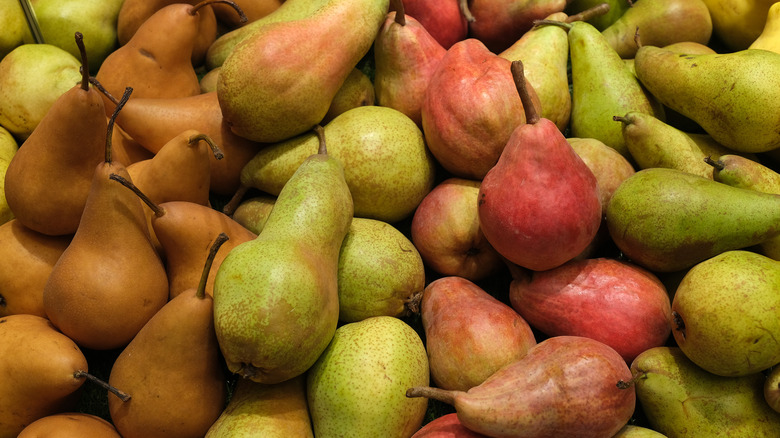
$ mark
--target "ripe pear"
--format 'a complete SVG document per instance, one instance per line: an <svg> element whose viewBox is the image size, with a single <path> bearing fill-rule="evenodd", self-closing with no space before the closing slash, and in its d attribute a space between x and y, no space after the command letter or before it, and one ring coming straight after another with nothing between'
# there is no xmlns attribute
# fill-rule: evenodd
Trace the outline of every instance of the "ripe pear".
<svg viewBox="0 0 780 438"><path fill-rule="evenodd" d="M631 364L631 371L634 375L633 382L638 400L651 428L669 437L688 436L695 430L695 436L774 437L780 429L780 415L769 407L763 398L762 390L765 379L760 372L738 377L723 377L707 372L689 360L678 347L661 346L649 349L639 355Z"/></svg>
<svg viewBox="0 0 780 438"><path fill-rule="evenodd" d="M614 149L606 145L598 139L590 138L567 137L568 142L593 173L597 180L602 208L602 214L606 212L608 204L614 192L624 180L635 173L634 165Z"/></svg>
<svg viewBox="0 0 780 438"><path fill-rule="evenodd" d="M353 216L353 205L341 162L327 153L322 128L317 128L320 144L319 152L307 158L284 186L262 231L255 239L242 243L231 250L220 265L214 281L214 304L215 328L222 353L231 372L261 383L277 383L302 374L313 364L328 345L336 329L339 314L337 281L339 252Z"/></svg>
<svg viewBox="0 0 780 438"><path fill-rule="evenodd" d="M456 413L452 412L435 418L427 423L412 436L412 438L485 438L486 436L473 431L463 426L458 418Z"/></svg>
<svg viewBox="0 0 780 438"><path fill-rule="evenodd" d="M573 336L559 336L546 339L530 349L527 355L497 371L481 384L466 391L451 391L427 387L412 387L407 390L407 397L428 397L453 405L462 424L473 431L493 437L537 437L550 436L611 437L627 423L635 409L635 390L631 387L619 386L619 382L632 379L629 367L619 354L601 342L588 338Z"/></svg>
<svg viewBox="0 0 780 438"><path fill-rule="evenodd" d="M775 1L770 7L767 13L766 21L763 29L756 39L752 42L748 48L753 49L763 49L780 53L780 5Z"/></svg>
<svg viewBox="0 0 780 438"><path fill-rule="evenodd" d="M21 431L17 438L121 438L115 427L108 421L96 415L87 413L75 412L67 412L63 413L57 413L43 417L31 423Z"/></svg>
<svg viewBox="0 0 780 438"><path fill-rule="evenodd" d="M374 85L368 75L360 69L356 67L348 75L339 89L334 96L327 111L320 124L325 125L339 115L355 107L371 105L375 105L375 92Z"/></svg>
<svg viewBox="0 0 780 438"><path fill-rule="evenodd" d="M17 47L23 44L26 38L32 38L21 3L12 1L0 3L0 28L4 29L0 37L0 59Z"/></svg>
<svg viewBox="0 0 780 438"><path fill-rule="evenodd" d="M697 264L688 271L677 288L672 303L674 337L683 353L699 366L711 373L723 376L742 376L759 372L780 363L780 266L780 262L750 251L735 250L722 253Z"/></svg>
<svg viewBox="0 0 780 438"><path fill-rule="evenodd" d="M748 48L751 43L756 40L761 33L770 7L777 0L703 0L709 10L713 24L713 33L719 42L725 45L729 51L738 51Z"/></svg>
<svg viewBox="0 0 780 438"><path fill-rule="evenodd" d="M16 141L9 131L4 128L0 127L0 225L13 219L14 215L7 203L5 192L5 176L9 165L13 157L16 153L18 149L18 145Z"/></svg>
<svg viewBox="0 0 780 438"><path fill-rule="evenodd" d="M666 438L666 435L662 434L651 429L646 427L639 426L628 424L615 434L612 438Z"/></svg>
<svg viewBox="0 0 780 438"><path fill-rule="evenodd" d="M246 438L287 438L291 437L314 438L305 391L305 377L301 375L275 384L261 384L248 379L238 379L229 402L219 417L207 431L205 438L231 438L239 436Z"/></svg>
<svg viewBox="0 0 780 438"><path fill-rule="evenodd" d="M780 195L768 194L729 186L712 180L675 169L649 168L639 171L625 180L614 193L606 212L606 221L610 235L617 246L630 260L655 272L672 272L687 269L704 260L726 251L750 247L780 234Z"/></svg>
<svg viewBox="0 0 780 438"><path fill-rule="evenodd" d="M429 368L424 345L416 331L404 321L390 316L378 316L340 326L336 331L331 342L307 374L306 392L315 436L322 438L342 436L367 437L409 437L420 428L427 406L427 399L407 399L404 394L407 387L429 385Z"/></svg>
<svg viewBox="0 0 780 438"><path fill-rule="evenodd" d="M777 119L776 115L780 110L780 90L772 79L780 76L780 53L763 50L746 50L723 54L705 54L681 56L676 52L648 45L640 48L635 55L634 62L637 77L648 91L661 103L697 123L721 145L738 152L764 152L780 147L780 132L776 129Z"/></svg>

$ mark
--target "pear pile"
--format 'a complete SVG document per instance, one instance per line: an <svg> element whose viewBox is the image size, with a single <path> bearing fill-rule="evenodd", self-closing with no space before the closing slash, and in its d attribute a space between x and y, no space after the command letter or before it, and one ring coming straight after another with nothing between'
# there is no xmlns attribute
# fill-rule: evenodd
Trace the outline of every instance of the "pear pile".
<svg viewBox="0 0 780 438"><path fill-rule="evenodd" d="M45 436L146 438L289 437L780 437L780 42L780 2L762 0L206 0L177 3L169 0L35 0L0 4L0 384L0 438Z"/></svg>

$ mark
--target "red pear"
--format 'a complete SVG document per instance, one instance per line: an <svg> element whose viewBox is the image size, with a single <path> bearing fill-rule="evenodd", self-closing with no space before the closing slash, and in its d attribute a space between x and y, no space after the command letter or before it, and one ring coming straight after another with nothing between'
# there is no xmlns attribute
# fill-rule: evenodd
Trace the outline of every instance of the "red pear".
<svg viewBox="0 0 780 438"><path fill-rule="evenodd" d="M414 434L411 438L482 438L487 436L472 431L461 424L456 413L449 413L436 418L425 425Z"/></svg>
<svg viewBox="0 0 780 438"><path fill-rule="evenodd" d="M526 113L526 122L515 129L495 166L488 172L481 184L478 202L480 226L486 238L499 253L511 262L531 270L541 271L557 267L579 255L589 245L596 235L602 220L602 210L597 178L573 149L553 122L539 116L526 91L522 61L513 61L512 70Z"/></svg>
<svg viewBox="0 0 780 438"><path fill-rule="evenodd" d="M466 39L468 35L468 21L461 8L461 4L465 4L467 0L403 0L403 5L407 14L420 22L431 35L443 48L448 49L457 42Z"/></svg>

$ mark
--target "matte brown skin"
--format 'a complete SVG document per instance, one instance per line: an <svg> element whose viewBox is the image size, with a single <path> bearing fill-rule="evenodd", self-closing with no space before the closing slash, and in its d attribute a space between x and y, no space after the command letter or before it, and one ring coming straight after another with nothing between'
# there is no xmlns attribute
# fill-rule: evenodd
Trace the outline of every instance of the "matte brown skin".
<svg viewBox="0 0 780 438"><path fill-rule="evenodd" d="M71 412L73 413L59 413L47 416L39 419L29 425L21 432L17 438L121 438L113 425L107 421L94 415L85 413Z"/></svg>
<svg viewBox="0 0 780 438"><path fill-rule="evenodd" d="M72 235L58 236L48 236L34 231L24 226L16 218L0 226L0 287L0 317L16 314L30 314L42 317L46 316L43 304L43 290L53 267L70 242Z"/></svg>
<svg viewBox="0 0 780 438"><path fill-rule="evenodd" d="M168 301L168 282L163 263L152 245L143 210L136 195L116 181L109 179L111 172L129 178L127 171L120 163L102 162L95 169L93 182L81 222L70 244L55 265L44 289L44 308L49 319L62 331L83 347L94 349L112 349L126 345L149 319Z"/></svg>
<svg viewBox="0 0 780 438"><path fill-rule="evenodd" d="M33 315L18 314L0 318L0 373L3 377L0 381L0 438L15 438L27 425L40 418L58 412L75 409L78 398L78 391L85 379L74 377L74 373L79 370L88 371L87 361L78 346L70 339L58 331L47 319Z"/></svg>

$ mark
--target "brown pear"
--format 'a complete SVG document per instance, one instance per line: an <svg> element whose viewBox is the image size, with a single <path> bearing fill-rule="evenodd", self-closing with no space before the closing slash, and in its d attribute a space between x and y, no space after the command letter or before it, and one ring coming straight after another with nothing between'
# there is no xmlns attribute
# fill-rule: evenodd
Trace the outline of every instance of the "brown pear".
<svg viewBox="0 0 780 438"><path fill-rule="evenodd" d="M77 376L76 371L87 371L88 363L80 348L70 339L55 328L48 319L34 315L18 314L0 318L0 373L3 377L0 381L0 438L15 438L29 424L38 419L48 415L69 410L75 410L79 391L85 379Z"/></svg>
<svg viewBox="0 0 780 438"><path fill-rule="evenodd" d="M15 314L29 314L45 317L46 315L43 305L43 289L55 264L70 242L72 235L56 236L50 236L39 233L24 226L16 218L0 225L0 261L0 317Z"/></svg>
<svg viewBox="0 0 780 438"><path fill-rule="evenodd" d="M250 141L233 133L223 119L216 92L211 92L188 97L174 98L133 98L126 103L117 118L117 124L136 141L155 154L169 141L187 129L194 129L210 137L223 151L224 157L218 161L215 156L211 160L211 175L210 190L216 194L229 196L234 194L240 185L240 173L243 168L265 144Z"/></svg>
<svg viewBox="0 0 780 438"><path fill-rule="evenodd" d="M81 34L76 32L76 41L82 53L82 81L59 97L11 160L6 173L4 190L7 202L17 219L26 226L41 233L51 235L75 234L86 201L95 167L103 160L107 128L106 116L101 93L90 86L88 64Z"/></svg>
<svg viewBox="0 0 780 438"><path fill-rule="evenodd" d="M227 394L224 370L214 327L212 297L205 293L205 286L214 256L228 237L223 233L214 239L202 269L202 278L197 287L189 289L168 302L150 319L119 355L111 368L108 384L130 394L131 399L124 401L116 397L108 397L108 405L112 421L123 438L201 438L223 411Z"/></svg>
<svg viewBox="0 0 780 438"><path fill-rule="evenodd" d="M442 389L466 391L482 383L499 369L524 357L530 348L536 345L534 334L526 321L513 309L470 281L457 276L441 277L430 283L423 292L420 313L426 338L426 346L433 383Z"/></svg>
<svg viewBox="0 0 780 438"><path fill-rule="evenodd" d="M81 220L71 242L55 264L44 288L43 301L46 314L55 326L81 346L92 349L105 350L125 346L143 326L168 300L168 281L162 260L153 247L143 209L136 196L111 178L111 173L130 178L124 165L111 159L110 142L107 142L105 160L96 166L89 193Z"/></svg>
<svg viewBox="0 0 780 438"><path fill-rule="evenodd" d="M17 438L121 438L115 427L109 422L102 418L92 414L77 412L67 412L63 413L58 413L46 416L31 423L21 431Z"/></svg>

